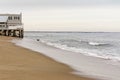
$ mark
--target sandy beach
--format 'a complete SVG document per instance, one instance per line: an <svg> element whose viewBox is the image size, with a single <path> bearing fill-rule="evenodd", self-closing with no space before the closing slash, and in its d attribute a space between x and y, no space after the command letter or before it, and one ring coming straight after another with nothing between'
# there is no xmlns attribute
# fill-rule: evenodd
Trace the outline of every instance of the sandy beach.
<svg viewBox="0 0 120 80"><path fill-rule="evenodd" d="M63 64L57 62L41 54L24 48L20 47L17 46L10 42L13 38L9 37L6 37L0 36L0 45L1 43L0 48L0 79L3 80L94 80L92 79L86 78L79 76L71 74L70 72L74 71L69 67Z"/></svg>

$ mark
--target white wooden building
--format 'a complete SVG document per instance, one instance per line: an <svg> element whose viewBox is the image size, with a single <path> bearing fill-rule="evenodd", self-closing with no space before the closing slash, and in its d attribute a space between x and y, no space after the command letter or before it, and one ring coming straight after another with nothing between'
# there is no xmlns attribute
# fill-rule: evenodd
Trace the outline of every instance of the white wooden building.
<svg viewBox="0 0 120 80"><path fill-rule="evenodd" d="M0 14L0 33L1 35L10 36L14 36L23 37L23 30L22 17L22 13L18 14ZM17 34L18 33L20 34Z"/></svg>

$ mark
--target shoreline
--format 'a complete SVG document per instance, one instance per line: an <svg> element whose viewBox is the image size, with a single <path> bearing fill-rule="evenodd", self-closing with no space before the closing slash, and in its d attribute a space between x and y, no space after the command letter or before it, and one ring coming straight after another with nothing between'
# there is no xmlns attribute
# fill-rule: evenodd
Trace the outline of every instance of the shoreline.
<svg viewBox="0 0 120 80"><path fill-rule="evenodd" d="M28 39L23 39L21 40L16 40L15 42L13 41L17 46L20 46L33 51L40 52L41 54L53 59L54 60L57 62L67 65L72 69L73 69L72 74L79 75L81 76L93 78L99 80L97 79L106 80L118 80L120 79L119 75L120 77L120 67L119 69L120 63L118 63L116 64L119 66L113 65L117 63L113 61L112 60L112 64L110 60L106 60L101 58L89 56L87 56L81 53L76 53L68 51L63 50L55 47L51 46L45 44L34 40Z"/></svg>
<svg viewBox="0 0 120 80"><path fill-rule="evenodd" d="M1 45L0 48L1 53L0 54L0 75L1 75L0 79L5 80L19 80L17 79L26 80L57 80L94 80L92 79L81 76L78 76L70 73L75 70L72 69L68 66L64 64L57 62L54 60L44 55L34 51L21 47L17 46L13 43L12 43L9 41L15 38L7 37L0 36L1 39L0 40Z"/></svg>

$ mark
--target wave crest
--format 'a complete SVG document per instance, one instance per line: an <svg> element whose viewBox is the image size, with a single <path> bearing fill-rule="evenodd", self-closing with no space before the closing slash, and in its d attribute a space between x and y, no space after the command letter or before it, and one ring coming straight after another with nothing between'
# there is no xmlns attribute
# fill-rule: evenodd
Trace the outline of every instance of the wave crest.
<svg viewBox="0 0 120 80"><path fill-rule="evenodd" d="M93 42L88 42L89 45L95 46L99 46L110 45L106 43L101 43Z"/></svg>

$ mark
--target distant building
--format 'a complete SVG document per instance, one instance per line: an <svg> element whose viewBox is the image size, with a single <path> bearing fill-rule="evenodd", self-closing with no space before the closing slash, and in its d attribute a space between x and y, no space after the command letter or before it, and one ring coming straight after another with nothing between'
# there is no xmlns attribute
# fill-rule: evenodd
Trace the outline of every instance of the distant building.
<svg viewBox="0 0 120 80"><path fill-rule="evenodd" d="M18 33L18 31L21 31L22 30L22 32L23 32L23 24L22 24L22 14L20 13L20 14L0 14L0 33L2 35L4 34L4 35L12 35L13 34L15 36L15 35L19 35L20 36L21 35L21 32L19 32L19 34L16 34L16 33ZM22 36L23 36L23 33L22 33ZM15 34L13 34L14 32ZM19 34L20 34L20 35Z"/></svg>

